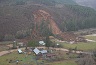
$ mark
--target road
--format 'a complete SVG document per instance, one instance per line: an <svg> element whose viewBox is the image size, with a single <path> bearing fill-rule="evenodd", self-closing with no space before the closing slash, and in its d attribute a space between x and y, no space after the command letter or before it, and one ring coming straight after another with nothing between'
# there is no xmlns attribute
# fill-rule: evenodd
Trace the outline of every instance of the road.
<svg viewBox="0 0 96 65"><path fill-rule="evenodd" d="M14 49L12 50L1 51L0 53L0 56L2 56L10 53L16 51L18 51L18 49ZM19 49L23 49L25 48L21 48Z"/></svg>
<svg viewBox="0 0 96 65"><path fill-rule="evenodd" d="M8 54L14 51L17 51L17 49L14 49L14 50L2 51L0 52L0 56L2 56L6 54Z"/></svg>
<svg viewBox="0 0 96 65"><path fill-rule="evenodd" d="M12 52L19 50L17 49L12 49L14 50L2 51L0 52L0 56L2 56L6 54L8 54ZM50 47L50 49L60 50L61 51L68 52L69 50L68 49L60 48L54 48ZM89 54L93 54L91 52L87 52L77 51L72 51L74 54L74 52L80 54L78 53ZM36 47L39 48L47 48L45 47ZM23 49L25 48L20 48Z"/></svg>

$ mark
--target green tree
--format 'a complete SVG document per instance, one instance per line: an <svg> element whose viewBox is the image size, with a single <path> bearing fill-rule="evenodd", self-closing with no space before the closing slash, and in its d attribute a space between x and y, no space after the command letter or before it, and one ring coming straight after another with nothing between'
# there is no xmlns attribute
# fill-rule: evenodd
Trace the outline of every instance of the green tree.
<svg viewBox="0 0 96 65"><path fill-rule="evenodd" d="M30 47L35 47L39 46L38 42L35 40L31 40L33 41L29 41L27 46Z"/></svg>
<svg viewBox="0 0 96 65"><path fill-rule="evenodd" d="M45 42L46 42L45 46L48 47L48 50L51 45L51 42L48 35L47 37L46 35L46 39Z"/></svg>
<svg viewBox="0 0 96 65"><path fill-rule="evenodd" d="M4 37L4 35L0 35L0 41L3 41Z"/></svg>
<svg viewBox="0 0 96 65"><path fill-rule="evenodd" d="M5 35L3 40L7 41L11 41L15 40L15 36L10 34L7 34Z"/></svg>
<svg viewBox="0 0 96 65"><path fill-rule="evenodd" d="M54 35L52 33L51 26L49 29L49 24L50 26L49 21L42 20L42 21L40 25L39 31L41 35L46 37L48 35Z"/></svg>
<svg viewBox="0 0 96 65"><path fill-rule="evenodd" d="M17 42L15 40L13 43L13 49L16 49L17 47Z"/></svg>

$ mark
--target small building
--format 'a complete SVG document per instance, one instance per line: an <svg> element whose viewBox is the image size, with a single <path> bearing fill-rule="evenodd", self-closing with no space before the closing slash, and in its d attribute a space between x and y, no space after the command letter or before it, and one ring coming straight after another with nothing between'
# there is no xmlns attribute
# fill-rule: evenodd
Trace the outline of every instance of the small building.
<svg viewBox="0 0 96 65"><path fill-rule="evenodd" d="M20 49L18 49L18 53L20 54L24 52Z"/></svg>
<svg viewBox="0 0 96 65"><path fill-rule="evenodd" d="M45 42L43 41L39 41L40 46L41 45L45 45Z"/></svg>
<svg viewBox="0 0 96 65"><path fill-rule="evenodd" d="M40 53L39 49L36 48L32 51L37 55Z"/></svg>
<svg viewBox="0 0 96 65"><path fill-rule="evenodd" d="M47 50L44 50L40 51L42 54L46 54L47 52Z"/></svg>
<svg viewBox="0 0 96 65"><path fill-rule="evenodd" d="M37 55L42 54L46 54L47 52L47 50L40 50L37 48L36 48L32 51Z"/></svg>

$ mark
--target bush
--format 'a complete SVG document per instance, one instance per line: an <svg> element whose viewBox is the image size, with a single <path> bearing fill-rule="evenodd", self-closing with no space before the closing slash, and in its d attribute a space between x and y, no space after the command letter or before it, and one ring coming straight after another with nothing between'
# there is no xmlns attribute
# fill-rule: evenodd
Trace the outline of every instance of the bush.
<svg viewBox="0 0 96 65"><path fill-rule="evenodd" d="M19 32L18 30L15 36L17 39L21 39L26 37L31 35L30 34L31 32L30 31L32 30L20 30Z"/></svg>
<svg viewBox="0 0 96 65"><path fill-rule="evenodd" d="M10 34L7 34L5 35L3 40L6 41L11 41L15 40L15 36Z"/></svg>
<svg viewBox="0 0 96 65"><path fill-rule="evenodd" d="M0 35L0 41L3 41L4 37L4 35Z"/></svg>
<svg viewBox="0 0 96 65"><path fill-rule="evenodd" d="M27 46L30 47L35 47L39 46L39 43L36 41L29 41Z"/></svg>

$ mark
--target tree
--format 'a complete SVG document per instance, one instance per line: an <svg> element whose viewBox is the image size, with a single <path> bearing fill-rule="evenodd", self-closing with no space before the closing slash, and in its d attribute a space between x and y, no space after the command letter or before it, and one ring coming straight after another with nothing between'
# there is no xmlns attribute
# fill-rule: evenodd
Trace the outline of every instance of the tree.
<svg viewBox="0 0 96 65"><path fill-rule="evenodd" d="M35 47L39 46L39 45L36 40L31 40L33 41L29 41L27 46L30 47Z"/></svg>
<svg viewBox="0 0 96 65"><path fill-rule="evenodd" d="M13 49L16 49L17 47L17 42L15 40L13 43Z"/></svg>
<svg viewBox="0 0 96 65"><path fill-rule="evenodd" d="M47 49L49 49L51 42L48 35L47 37L46 35L46 41L45 39L46 43L45 46L49 48Z"/></svg>
<svg viewBox="0 0 96 65"><path fill-rule="evenodd" d="M7 34L5 35L3 40L6 41L11 41L15 40L15 36L10 34Z"/></svg>
<svg viewBox="0 0 96 65"><path fill-rule="evenodd" d="M78 64L81 65L95 65L95 62L92 56L93 55L88 55L84 56L84 58L79 59Z"/></svg>
<svg viewBox="0 0 96 65"><path fill-rule="evenodd" d="M96 50L94 51L93 52L94 57L96 57Z"/></svg>
<svg viewBox="0 0 96 65"><path fill-rule="evenodd" d="M42 19L42 23L41 21L39 28L40 26L39 31L42 36L53 35L52 32L51 27L50 29L49 24L50 26L49 21L46 21Z"/></svg>
<svg viewBox="0 0 96 65"><path fill-rule="evenodd" d="M0 35L0 41L3 41L4 37L4 35Z"/></svg>

